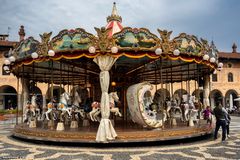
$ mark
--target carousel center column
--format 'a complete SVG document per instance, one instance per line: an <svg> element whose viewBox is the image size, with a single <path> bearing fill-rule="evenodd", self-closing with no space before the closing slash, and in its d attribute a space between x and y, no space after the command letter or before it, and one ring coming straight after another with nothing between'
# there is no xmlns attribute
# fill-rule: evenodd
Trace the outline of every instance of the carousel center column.
<svg viewBox="0 0 240 160"><path fill-rule="evenodd" d="M108 92L110 80L109 71L117 59L111 56L107 55L101 55L99 56L98 56L93 60L99 67L101 71L100 74L100 79L101 91L102 91L100 107L101 107L101 113L102 117L100 123L97 133L96 137L96 141L101 142L105 142L108 140L114 140L117 136L117 135L114 128L113 127L111 121L109 120L110 112L109 97Z"/></svg>

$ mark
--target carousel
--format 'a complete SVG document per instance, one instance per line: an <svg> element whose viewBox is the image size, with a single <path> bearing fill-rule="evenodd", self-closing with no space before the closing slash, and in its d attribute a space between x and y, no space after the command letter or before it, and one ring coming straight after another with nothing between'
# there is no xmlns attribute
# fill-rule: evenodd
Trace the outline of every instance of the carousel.
<svg viewBox="0 0 240 160"><path fill-rule="evenodd" d="M80 28L60 31L56 36L52 36L52 32L40 34L40 42L31 37L21 41L14 49L5 61L4 69L17 77L22 86L22 93L18 98L18 109L23 111L22 120L16 124L13 135L24 139L46 141L88 143L119 143L172 140L206 135L212 133L213 126L211 122L204 119L202 113L203 109L209 106L210 76L213 72L222 69L223 64L218 61L218 53L213 43L209 44L207 40L199 39L195 36L182 33L175 37L171 37L172 31L157 29L159 34L155 35L145 28L138 28L122 27L122 18L117 14L116 5L114 2L112 13L107 19L107 27L95 28L97 34L91 34ZM194 83L196 89L203 88L203 98L198 92L194 96L181 92L177 95L173 93L174 84L183 87L190 91L190 83ZM41 83L49 87L48 97L42 97L41 103L37 101L37 95L33 88ZM54 88L57 85L61 87L59 95L54 95Z"/></svg>

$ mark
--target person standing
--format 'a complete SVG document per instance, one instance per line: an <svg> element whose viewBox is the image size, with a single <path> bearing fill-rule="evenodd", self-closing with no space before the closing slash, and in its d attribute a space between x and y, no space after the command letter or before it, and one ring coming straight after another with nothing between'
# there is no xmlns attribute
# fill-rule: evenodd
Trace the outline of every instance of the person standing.
<svg viewBox="0 0 240 160"><path fill-rule="evenodd" d="M216 120L216 126L214 134L214 139L217 139L217 135L220 127L221 125L222 131L222 141L225 141L226 137L226 121L225 116L227 113L227 112L222 106L219 101L218 103L217 101L217 104L213 111L214 116L215 114Z"/></svg>

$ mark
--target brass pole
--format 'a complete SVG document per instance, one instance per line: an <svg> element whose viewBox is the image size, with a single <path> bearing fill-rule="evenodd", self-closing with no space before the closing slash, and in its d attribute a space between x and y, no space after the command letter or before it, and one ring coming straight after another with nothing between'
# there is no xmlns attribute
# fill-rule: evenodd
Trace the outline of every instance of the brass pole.
<svg viewBox="0 0 240 160"><path fill-rule="evenodd" d="M24 73L24 63L22 67L22 73L23 71L22 76L22 100L23 100L21 104L23 105L21 105L22 115L21 121L23 124L23 118L24 110L23 106L24 108L24 95L23 90L24 92L23 87L24 89L23 85L25 84Z"/></svg>
<svg viewBox="0 0 240 160"><path fill-rule="evenodd" d="M53 99L53 60L51 60L51 99Z"/></svg>
<svg viewBox="0 0 240 160"><path fill-rule="evenodd" d="M171 62L171 96L173 99L173 84L172 77L173 79L172 74L172 60Z"/></svg>
<svg viewBox="0 0 240 160"><path fill-rule="evenodd" d="M60 96L62 93L62 64L60 60Z"/></svg>
<svg viewBox="0 0 240 160"><path fill-rule="evenodd" d="M21 101L20 100L19 97L20 99L19 94L19 77L17 77L17 102ZM19 105L18 107L19 103L18 103L16 110L16 124L18 124L18 116L19 108L18 110Z"/></svg>

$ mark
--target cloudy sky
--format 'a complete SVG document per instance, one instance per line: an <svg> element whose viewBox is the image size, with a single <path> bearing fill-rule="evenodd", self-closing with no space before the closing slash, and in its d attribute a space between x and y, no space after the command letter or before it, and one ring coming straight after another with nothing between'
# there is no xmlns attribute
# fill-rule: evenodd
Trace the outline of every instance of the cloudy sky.
<svg viewBox="0 0 240 160"><path fill-rule="evenodd" d="M209 41L213 40L220 51L231 51L231 47L234 41L240 47L240 0L116 0L118 12L122 17L123 21L123 26L127 26L139 28L144 27L150 29L153 33L157 34L157 28L171 30L173 31L173 36L177 36L179 33L184 32L195 35L209 40ZM94 27L106 26L106 17L111 14L113 0L0 0L0 33L7 33L10 26L10 40L18 40L18 31L20 24L25 26L26 37L31 36L39 40L39 33L48 32L53 31L54 36L60 31L64 29L83 28L88 32L95 33Z"/></svg>

